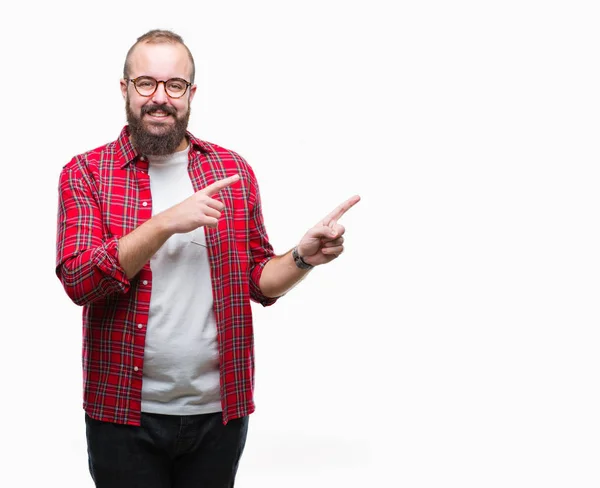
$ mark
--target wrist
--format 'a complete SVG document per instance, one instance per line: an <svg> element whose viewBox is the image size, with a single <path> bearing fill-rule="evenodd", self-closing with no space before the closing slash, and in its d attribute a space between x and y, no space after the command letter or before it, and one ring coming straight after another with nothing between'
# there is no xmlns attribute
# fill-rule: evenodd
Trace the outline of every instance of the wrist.
<svg viewBox="0 0 600 488"><path fill-rule="evenodd" d="M296 266L301 269L303 269L308 270L313 268L314 266L306 262L303 258L299 253L298 248L298 246L297 246L293 248L292 253L292 257Z"/></svg>
<svg viewBox="0 0 600 488"><path fill-rule="evenodd" d="M177 232L173 228L172 221L169 217L165 210L151 218L148 222L153 225L157 234L166 239L167 239Z"/></svg>

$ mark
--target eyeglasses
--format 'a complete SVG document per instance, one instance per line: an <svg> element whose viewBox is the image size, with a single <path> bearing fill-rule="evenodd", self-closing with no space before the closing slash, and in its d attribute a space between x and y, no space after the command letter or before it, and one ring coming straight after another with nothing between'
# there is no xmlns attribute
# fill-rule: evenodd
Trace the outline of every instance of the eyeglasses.
<svg viewBox="0 0 600 488"><path fill-rule="evenodd" d="M168 96L172 98L181 98L186 92L188 88L192 83L180 78L174 78L164 81L160 81L148 76L142 76L132 79L128 79L134 86L139 95L146 97L152 96L156 91L159 84L163 83Z"/></svg>

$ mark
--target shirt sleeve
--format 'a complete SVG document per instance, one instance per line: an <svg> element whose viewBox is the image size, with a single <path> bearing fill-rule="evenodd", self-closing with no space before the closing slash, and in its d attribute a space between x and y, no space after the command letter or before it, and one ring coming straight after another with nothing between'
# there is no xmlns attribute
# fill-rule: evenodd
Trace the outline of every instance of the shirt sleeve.
<svg viewBox="0 0 600 488"><path fill-rule="evenodd" d="M103 231L103 220L97 194L94 190L93 179L73 161L62 170L59 181L59 197L57 221L56 258L56 273L66 292L73 302L79 305L89 304L115 293L126 293L130 287L130 283L118 260L118 239L114 237L106 238Z"/></svg>
<svg viewBox="0 0 600 488"><path fill-rule="evenodd" d="M264 222L262 213L261 200L258 185L254 173L249 169L254 197L254 204L252 208L249 223L249 242L252 261L250 269L250 298L254 301L268 307L277 301L278 297L268 297L263 294L259 286L260 280L264 267L267 263L275 254L272 246L269 241Z"/></svg>

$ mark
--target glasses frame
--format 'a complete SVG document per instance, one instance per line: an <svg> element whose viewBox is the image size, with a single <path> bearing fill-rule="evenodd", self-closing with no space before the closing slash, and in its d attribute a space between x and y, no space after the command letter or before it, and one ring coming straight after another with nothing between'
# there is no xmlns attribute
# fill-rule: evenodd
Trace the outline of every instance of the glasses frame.
<svg viewBox="0 0 600 488"><path fill-rule="evenodd" d="M145 97L150 97L154 95L160 83L163 83L165 92L169 97L174 99L178 99L184 96L187 92L189 87L193 84L181 78L171 78L167 80L157 80L154 78L146 75L142 75L132 79L128 77L126 80L132 83L136 91L140 96ZM150 79L156 81L156 86L152 93L145 95L138 90L137 83L141 78ZM167 89L167 83L174 80L179 81L185 83L186 87L184 91L181 95L177 96L172 96Z"/></svg>

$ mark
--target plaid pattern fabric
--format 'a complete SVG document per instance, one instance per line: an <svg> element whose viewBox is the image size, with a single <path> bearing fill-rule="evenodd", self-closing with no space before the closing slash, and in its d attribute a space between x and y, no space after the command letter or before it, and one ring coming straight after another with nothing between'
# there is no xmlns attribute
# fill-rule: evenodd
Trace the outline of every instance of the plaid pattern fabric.
<svg viewBox="0 0 600 488"><path fill-rule="evenodd" d="M152 207L148 163L132 146L126 125L116 141L75 157L63 167L60 175L57 227L56 273L71 301L83 307L83 390L84 410L94 419L139 426L145 337L152 286L152 271L148 262L132 280L128 280L118 261L118 240L152 217ZM188 171L195 191L199 190L218 180L238 173L241 180L213 196L226 205L217 229L205 228L209 259L219 346L221 399L224 422L254 412L254 346L250 299L268 307L277 300L263 296L258 285L264 266L274 254L264 226L258 185L251 167L236 153L196 138L188 132L190 143Z"/></svg>

